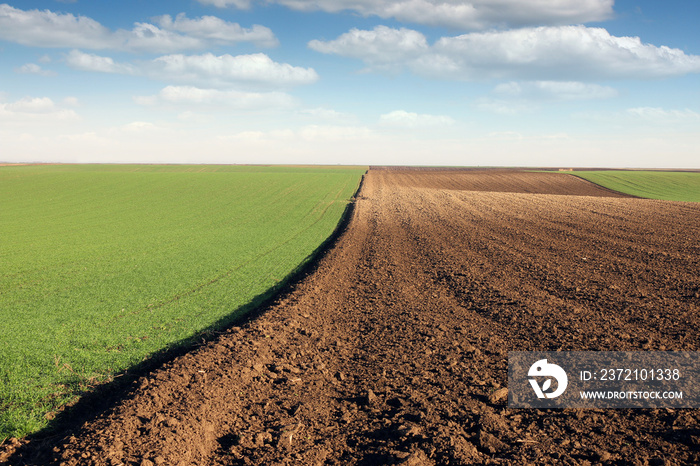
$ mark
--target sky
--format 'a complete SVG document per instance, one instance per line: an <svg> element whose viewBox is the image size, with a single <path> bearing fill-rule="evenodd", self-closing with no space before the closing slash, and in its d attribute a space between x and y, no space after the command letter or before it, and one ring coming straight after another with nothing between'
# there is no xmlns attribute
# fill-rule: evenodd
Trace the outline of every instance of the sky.
<svg viewBox="0 0 700 466"><path fill-rule="evenodd" d="M700 168L700 2L681 0L297 0L20 0L0 4L0 162L303 164Z"/></svg>

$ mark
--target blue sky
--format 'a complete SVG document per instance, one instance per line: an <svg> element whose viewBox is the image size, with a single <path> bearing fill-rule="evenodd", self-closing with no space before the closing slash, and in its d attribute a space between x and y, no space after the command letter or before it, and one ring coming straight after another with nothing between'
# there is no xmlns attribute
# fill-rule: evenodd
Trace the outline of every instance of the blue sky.
<svg viewBox="0 0 700 466"><path fill-rule="evenodd" d="M652 167L700 168L700 34L697 29L700 2L635 0L126 0L115 2L102 0L27 0L0 4L0 162L277 163Z"/></svg>

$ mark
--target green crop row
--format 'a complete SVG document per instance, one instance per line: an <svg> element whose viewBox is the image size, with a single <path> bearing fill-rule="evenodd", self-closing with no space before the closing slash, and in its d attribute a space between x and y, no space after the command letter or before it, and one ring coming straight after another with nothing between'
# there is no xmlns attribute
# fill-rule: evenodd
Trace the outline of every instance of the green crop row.
<svg viewBox="0 0 700 466"><path fill-rule="evenodd" d="M644 198L666 200L694 202L700 202L700 172L647 171L634 171L602 170L600 171L575 171L573 174L606 188Z"/></svg>
<svg viewBox="0 0 700 466"><path fill-rule="evenodd" d="M7 436L22 436L44 427L53 411L86 391L158 352L190 340L200 332L233 321L250 303L276 286L311 255L335 229L365 169L350 168L198 166L48 165L0 167L0 441Z"/></svg>

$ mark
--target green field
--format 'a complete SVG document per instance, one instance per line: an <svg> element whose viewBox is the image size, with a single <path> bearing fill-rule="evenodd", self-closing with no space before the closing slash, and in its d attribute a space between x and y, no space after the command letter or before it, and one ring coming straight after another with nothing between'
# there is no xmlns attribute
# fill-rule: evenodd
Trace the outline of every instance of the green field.
<svg viewBox="0 0 700 466"><path fill-rule="evenodd" d="M700 202L700 173L695 172L645 171L575 171L573 174L592 182L610 189L644 198L679 201Z"/></svg>
<svg viewBox="0 0 700 466"><path fill-rule="evenodd" d="M0 166L0 443L5 436L21 436L45 427L54 410L97 384L163 350L191 340L213 326L229 322L297 268L333 233L366 168L316 167L62 165Z"/></svg>

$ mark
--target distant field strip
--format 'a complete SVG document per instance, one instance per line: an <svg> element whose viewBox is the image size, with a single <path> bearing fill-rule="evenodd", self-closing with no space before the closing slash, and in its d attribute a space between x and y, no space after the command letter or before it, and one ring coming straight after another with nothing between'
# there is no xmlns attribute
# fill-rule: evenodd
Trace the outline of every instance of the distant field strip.
<svg viewBox="0 0 700 466"><path fill-rule="evenodd" d="M644 198L666 200L694 202L700 202L700 173L696 172L639 171L615 171L576 171L572 174L597 184L613 190Z"/></svg>
<svg viewBox="0 0 700 466"><path fill-rule="evenodd" d="M0 167L0 438L25 435L46 425L46 415L91 386L165 348L189 338L207 328L232 319L241 308L285 278L333 232L360 180L365 168L326 167L149 166L49 165Z"/></svg>

